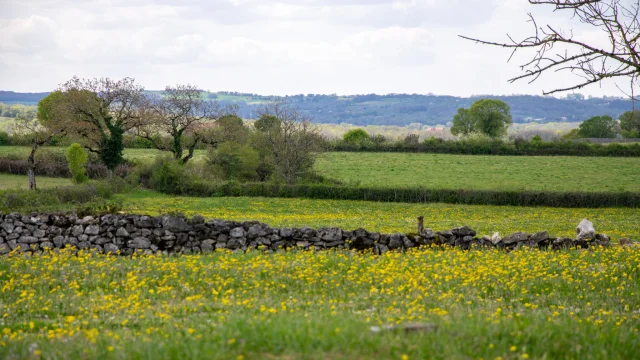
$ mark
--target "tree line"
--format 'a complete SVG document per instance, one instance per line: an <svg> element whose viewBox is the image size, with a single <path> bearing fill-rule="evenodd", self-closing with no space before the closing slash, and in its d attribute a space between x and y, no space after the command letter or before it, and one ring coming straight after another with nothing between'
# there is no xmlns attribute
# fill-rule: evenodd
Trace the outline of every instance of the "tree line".
<svg viewBox="0 0 640 360"><path fill-rule="evenodd" d="M31 188L35 188L34 170L37 163L33 160L36 150L53 137L68 137L79 143L83 148L92 153L112 172L119 165L123 163L124 135L128 133L148 142L156 149L170 153L177 164L184 165L192 159L197 146L205 144L210 148L210 160L228 172L229 177L243 176L262 180L275 176L290 184L295 183L313 164L314 154L322 149L322 143L316 127L311 124L310 118L302 114L287 101L268 102L259 109L259 118L252 128L247 128L237 113L237 107L232 105L221 105L218 101L204 98L200 89L192 85L167 86L160 94L149 93L131 78L116 80L105 78L83 79L74 77L38 102L36 117L26 115L18 123L22 130L34 134L30 159L32 169L29 174Z"/></svg>

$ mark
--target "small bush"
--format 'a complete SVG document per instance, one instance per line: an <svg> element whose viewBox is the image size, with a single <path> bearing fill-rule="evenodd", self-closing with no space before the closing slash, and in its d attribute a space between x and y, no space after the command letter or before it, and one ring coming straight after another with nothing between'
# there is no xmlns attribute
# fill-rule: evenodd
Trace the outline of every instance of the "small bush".
<svg viewBox="0 0 640 360"><path fill-rule="evenodd" d="M1 131L0 132L0 146L6 146L10 145L10 138L8 133Z"/></svg>
<svg viewBox="0 0 640 360"><path fill-rule="evenodd" d="M247 180L257 180L259 177L258 171L260 167L260 160L259 153L248 145L242 145L229 142L225 142L216 149L210 149L208 155L210 164L218 167L224 175L224 179Z"/></svg>
<svg viewBox="0 0 640 360"><path fill-rule="evenodd" d="M77 184L82 184L88 180L85 167L87 162L87 155L79 143L75 143L69 146L65 154L73 182Z"/></svg>
<svg viewBox="0 0 640 360"><path fill-rule="evenodd" d="M362 144L367 142L370 141L371 137L370 136L365 130L361 129L354 129L349 131L343 135L343 141L348 143L357 144Z"/></svg>
<svg viewBox="0 0 640 360"><path fill-rule="evenodd" d="M183 194L191 182L196 180L194 176L188 172L183 164L169 156L159 156L154 163L149 175L148 186L153 189L162 192L172 194ZM145 181L141 177L141 182Z"/></svg>

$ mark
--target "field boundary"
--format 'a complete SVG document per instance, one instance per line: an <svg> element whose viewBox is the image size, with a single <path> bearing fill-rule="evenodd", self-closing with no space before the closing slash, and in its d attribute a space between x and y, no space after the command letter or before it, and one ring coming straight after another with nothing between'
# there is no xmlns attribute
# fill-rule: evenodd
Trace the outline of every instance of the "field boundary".
<svg viewBox="0 0 640 360"><path fill-rule="evenodd" d="M183 216L169 215L154 217L135 215L112 215L78 217L74 214L43 214L21 215L16 213L4 215L0 214L0 255L15 252L35 252L72 247L114 254L131 255L139 251L146 254L195 253L211 252L217 250L245 251L251 249L277 250L282 249L315 250L343 249L347 250L372 251L378 255L393 250L403 250L423 246L448 246L463 250L478 249L494 249L511 250L522 247L557 250L575 248L588 248L592 246L611 246L608 235L596 234L591 223L585 220L588 224L576 239L550 237L546 230L533 234L519 232L502 238L496 235L477 238L476 231L466 226L438 232L423 227L422 217L418 218L417 232L412 234L383 234L360 229L349 231L334 227L315 229L309 227L295 228L272 228L266 224L254 221L241 222L220 220L205 221L204 217L195 214L190 220ZM633 245L630 240L624 239L629 245Z"/></svg>
<svg viewBox="0 0 640 360"><path fill-rule="evenodd" d="M202 197L216 196L221 197L237 197L242 196L257 197L304 198L313 199L346 200L411 203L442 203L476 205L503 205L508 206L586 208L625 207L635 208L640 207L640 193L634 192L573 192L527 191L473 190L468 190L413 188L395 188L351 187L317 184L286 185L263 183L241 183L233 182L217 183L200 181L187 184L181 187L176 187L168 194Z"/></svg>

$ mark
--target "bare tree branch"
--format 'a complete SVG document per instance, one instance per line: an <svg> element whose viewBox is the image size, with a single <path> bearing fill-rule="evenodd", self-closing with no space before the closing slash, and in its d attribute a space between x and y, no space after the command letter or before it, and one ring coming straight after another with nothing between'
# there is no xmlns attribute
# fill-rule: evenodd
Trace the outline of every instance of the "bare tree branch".
<svg viewBox="0 0 640 360"><path fill-rule="evenodd" d="M571 11L573 17L583 23L603 30L609 41L610 47L605 48L575 38L572 32L567 33L550 25L538 26L533 15L529 14L529 18L534 27L534 34L518 42L508 35L510 42L502 42L488 41L460 35L460 37L481 44L513 49L508 61L510 61L518 50L529 49L535 50L532 59L520 66L524 74L509 79L510 82L526 79L531 83L547 72L569 71L583 79L579 82L570 86L543 91L545 95L578 89L608 79L622 78L631 82L631 94L635 93L634 88L640 85L638 81L640 73L640 56L638 52L640 33L640 0L627 4L620 0L528 0L532 5L554 5L556 11ZM560 47L559 51L554 49Z"/></svg>

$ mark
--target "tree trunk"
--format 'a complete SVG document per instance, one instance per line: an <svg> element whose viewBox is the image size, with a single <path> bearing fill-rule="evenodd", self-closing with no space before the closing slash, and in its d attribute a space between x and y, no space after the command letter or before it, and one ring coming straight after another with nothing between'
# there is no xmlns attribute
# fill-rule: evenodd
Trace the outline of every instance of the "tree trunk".
<svg viewBox="0 0 640 360"><path fill-rule="evenodd" d="M35 139L35 140L32 146L32 148L30 154L28 158L28 162L29 166L28 171L29 189L32 190L36 190L35 168L36 168L35 158L35 154L38 148L39 143L38 142L38 138L37 133Z"/></svg>
<svg viewBox="0 0 640 360"><path fill-rule="evenodd" d="M35 172L33 168L29 168L28 170L29 188L31 190L35 190L37 189L36 184Z"/></svg>

